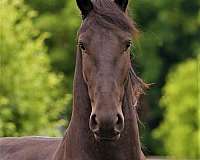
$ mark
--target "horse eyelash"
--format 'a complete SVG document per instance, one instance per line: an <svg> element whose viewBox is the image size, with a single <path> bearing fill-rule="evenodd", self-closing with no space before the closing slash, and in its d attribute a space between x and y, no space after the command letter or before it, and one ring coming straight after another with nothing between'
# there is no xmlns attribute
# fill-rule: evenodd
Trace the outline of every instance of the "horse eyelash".
<svg viewBox="0 0 200 160"><path fill-rule="evenodd" d="M130 47L131 49L132 43L131 39L130 41L128 41L127 40L126 45L124 49L125 53Z"/></svg>
<svg viewBox="0 0 200 160"><path fill-rule="evenodd" d="M83 42L78 42L78 45L81 50L85 51L86 49Z"/></svg>
<svg viewBox="0 0 200 160"><path fill-rule="evenodd" d="M127 42L127 48L130 48L133 44L131 40Z"/></svg>

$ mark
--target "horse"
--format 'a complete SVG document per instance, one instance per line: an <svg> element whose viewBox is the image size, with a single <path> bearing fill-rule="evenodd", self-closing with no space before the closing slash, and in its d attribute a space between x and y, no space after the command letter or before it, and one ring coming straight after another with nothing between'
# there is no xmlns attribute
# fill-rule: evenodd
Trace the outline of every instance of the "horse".
<svg viewBox="0 0 200 160"><path fill-rule="evenodd" d="M78 8L80 9L82 17L82 23L78 32L76 60L75 72L73 86L73 107L71 120L63 138L28 137L12 138L0 138L0 160L144 160L145 157L142 151L139 137L137 109L138 100L140 96L148 86L145 82L136 75L132 67L130 51L132 40L138 32L133 21L128 17L127 10L128 0L76 0Z"/></svg>

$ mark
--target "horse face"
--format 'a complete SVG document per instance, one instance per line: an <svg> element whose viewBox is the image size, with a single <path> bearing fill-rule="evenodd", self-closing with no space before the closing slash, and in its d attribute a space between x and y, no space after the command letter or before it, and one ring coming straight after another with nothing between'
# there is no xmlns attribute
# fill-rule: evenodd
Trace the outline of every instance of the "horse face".
<svg viewBox="0 0 200 160"><path fill-rule="evenodd" d="M79 45L82 55L82 71L84 79L88 87L88 91L89 95L91 101L92 111L90 119L90 128L94 133L96 138L113 139L118 139L120 134L124 127L124 119L122 111L122 102L124 95L124 89L125 83L127 79L130 66L130 56L129 52L130 48L130 38L128 34L122 33L116 33L110 30L100 28L97 30L90 30L86 33L80 34L79 39Z"/></svg>
<svg viewBox="0 0 200 160"><path fill-rule="evenodd" d="M105 19L100 16L97 12L89 11L92 10L93 6L88 0L87 8L78 3L80 9L84 18L87 16L81 27L78 42L79 46L79 50L82 55L82 72L84 80L87 84L89 97L91 102L92 110L90 118L89 123L90 128L94 135L97 140L116 140L120 138L120 134L124 127L124 118L122 110L122 105L124 94L124 89L126 81L128 77L129 70L131 65L130 58L131 33L127 31L121 30L119 28L112 26L114 24L109 24L110 26L106 26ZM119 8L120 16L124 16L120 10Z"/></svg>

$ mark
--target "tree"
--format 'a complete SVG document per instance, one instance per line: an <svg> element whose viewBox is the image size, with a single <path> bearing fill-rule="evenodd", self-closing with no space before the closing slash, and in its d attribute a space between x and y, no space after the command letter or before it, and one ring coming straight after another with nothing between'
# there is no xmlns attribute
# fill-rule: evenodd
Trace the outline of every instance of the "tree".
<svg viewBox="0 0 200 160"><path fill-rule="evenodd" d="M198 71L199 71L197 64L197 59L191 59L178 65L170 71L168 76L167 81L163 90L163 95L160 102L161 106L165 109L164 119L160 126L154 132L154 136L162 141L163 141L166 152L169 155L174 156L177 158L200 158L199 145L199 141L198 137L200 134L200 127L199 129L200 119L197 118L200 113L198 101L198 81L199 75ZM198 59L198 63L200 64L200 59Z"/></svg>
<svg viewBox="0 0 200 160"><path fill-rule="evenodd" d="M59 127L65 122L59 117L61 110L62 112L69 98L64 91L62 86L63 76L53 73L51 70L49 59L46 52L47 50L43 43L45 38L47 37L47 34L41 34L32 23L32 19L36 16L36 13L28 7L20 0L2 0L0 3L0 30L1 28L0 37L0 64L1 68L0 85L0 136L16 136L37 134L48 135L60 135Z"/></svg>
<svg viewBox="0 0 200 160"><path fill-rule="evenodd" d="M27 4L33 8L38 11L39 15L34 22L39 29L44 32L48 32L50 36L45 40L45 43L48 48L48 54L50 58L50 62L52 67L54 71L64 74L65 88L70 95L72 93L72 89L74 70L75 63L76 41L76 34L81 21L81 17L78 9L75 0L63 0L59 1L53 0L44 1L38 0L26 0ZM66 109L62 114L62 116L67 117L70 121L71 111L72 102L71 100Z"/></svg>
<svg viewBox="0 0 200 160"><path fill-rule="evenodd" d="M148 154L162 154L162 141L154 138L152 133L153 129L158 127L164 115L164 110L158 103L162 95L161 91L166 82L166 77L170 69L177 64L187 59L196 57L200 39L199 20L199 12L200 4L198 0L156 0L152 1L148 0L133 0L131 4L130 10L133 15L133 17L136 22L138 27L141 32L139 39L135 42L136 50L135 48L136 57L134 62L136 71L147 82L156 84L152 86L143 100L144 105L140 107L147 111L142 121L145 123L145 127L142 132L142 140L147 149L145 149Z"/></svg>

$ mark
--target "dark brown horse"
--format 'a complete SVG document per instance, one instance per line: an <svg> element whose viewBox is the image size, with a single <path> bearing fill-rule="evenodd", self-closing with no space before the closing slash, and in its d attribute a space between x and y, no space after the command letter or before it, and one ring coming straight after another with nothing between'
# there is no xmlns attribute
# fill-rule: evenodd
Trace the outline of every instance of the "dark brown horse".
<svg viewBox="0 0 200 160"><path fill-rule="evenodd" d="M0 160L141 160L145 159L141 149L139 138L136 107L139 96L147 86L141 79L137 77L132 68L130 57L131 38L137 33L133 22L126 16L126 11L128 0L97 0L77 0L78 7L81 11L83 17L83 21L78 36L78 44L76 58L76 67L74 80L73 101L73 111L71 121L63 139L55 138L30 137L14 138L4 138L0 139Z"/></svg>

